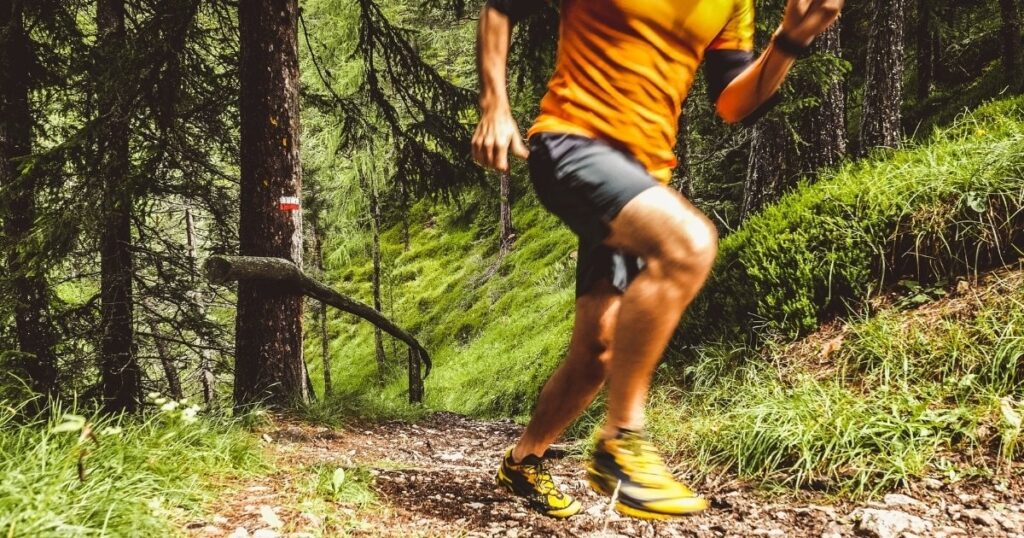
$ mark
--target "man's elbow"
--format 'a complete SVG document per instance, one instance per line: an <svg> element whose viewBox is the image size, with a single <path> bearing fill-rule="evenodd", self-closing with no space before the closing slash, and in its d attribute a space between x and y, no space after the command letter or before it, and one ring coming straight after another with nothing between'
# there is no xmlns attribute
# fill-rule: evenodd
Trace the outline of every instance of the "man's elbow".
<svg viewBox="0 0 1024 538"><path fill-rule="evenodd" d="M741 123L748 115L732 104L720 99L716 104L716 113L726 124L734 124Z"/></svg>

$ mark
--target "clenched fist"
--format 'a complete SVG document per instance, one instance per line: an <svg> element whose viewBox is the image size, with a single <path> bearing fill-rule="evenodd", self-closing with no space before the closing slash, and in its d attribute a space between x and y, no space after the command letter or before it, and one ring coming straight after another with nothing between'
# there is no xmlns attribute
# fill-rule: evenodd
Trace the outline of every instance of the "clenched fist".
<svg viewBox="0 0 1024 538"><path fill-rule="evenodd" d="M528 158L529 152L522 138L517 124L508 110L489 111L485 109L483 113L472 140L472 151L474 160L484 166L506 173L509 169L508 155L510 150L513 155L523 159Z"/></svg>

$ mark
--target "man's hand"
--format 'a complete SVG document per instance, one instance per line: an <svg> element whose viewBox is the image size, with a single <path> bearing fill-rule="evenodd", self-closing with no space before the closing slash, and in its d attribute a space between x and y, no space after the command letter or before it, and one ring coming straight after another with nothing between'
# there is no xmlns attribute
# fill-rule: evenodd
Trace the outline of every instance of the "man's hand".
<svg viewBox="0 0 1024 538"><path fill-rule="evenodd" d="M510 150L513 155L523 159L528 158L529 152L522 138L517 125L509 110L495 111L484 110L482 116L472 140L473 160L484 166L506 173L509 169L508 155Z"/></svg>
<svg viewBox="0 0 1024 538"><path fill-rule="evenodd" d="M780 32L797 43L806 46L810 45L814 38L829 28L837 19L844 5L844 0L789 0L786 7Z"/></svg>

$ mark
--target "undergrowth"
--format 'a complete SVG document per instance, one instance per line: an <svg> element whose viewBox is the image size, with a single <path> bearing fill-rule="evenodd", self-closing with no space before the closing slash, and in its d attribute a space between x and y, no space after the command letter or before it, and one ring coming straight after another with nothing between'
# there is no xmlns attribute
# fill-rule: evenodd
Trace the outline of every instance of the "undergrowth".
<svg viewBox="0 0 1024 538"><path fill-rule="evenodd" d="M195 416L195 408L160 400L156 410L139 417L80 416L74 407L53 407L50 420L27 420L22 417L23 408L15 408L0 400L0 536L12 537L135 536L164 536L176 534L176 524L199 512L218 490L213 481L265 470L253 436L234 420Z"/></svg>

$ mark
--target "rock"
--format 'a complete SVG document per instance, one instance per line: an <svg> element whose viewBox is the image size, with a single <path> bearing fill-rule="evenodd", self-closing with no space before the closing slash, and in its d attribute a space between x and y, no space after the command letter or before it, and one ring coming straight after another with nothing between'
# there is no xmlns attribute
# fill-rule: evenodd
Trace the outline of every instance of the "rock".
<svg viewBox="0 0 1024 538"><path fill-rule="evenodd" d="M257 529L252 535L252 538L281 538L281 535L275 530L267 528Z"/></svg>
<svg viewBox="0 0 1024 538"><path fill-rule="evenodd" d="M998 523L994 517L989 513L983 510L973 509L968 509L963 512L963 515L976 523L989 527L994 527L998 526Z"/></svg>
<svg viewBox="0 0 1024 538"><path fill-rule="evenodd" d="M944 526L938 528L934 530L933 536L936 538L949 538L967 535L966 531L962 529L956 527L950 526Z"/></svg>
<svg viewBox="0 0 1024 538"><path fill-rule="evenodd" d="M199 532L203 535L208 536L222 536L225 532L222 528L212 525L208 525L201 528Z"/></svg>
<svg viewBox="0 0 1024 538"><path fill-rule="evenodd" d="M855 530L860 534L875 538L896 538L907 532L918 534L923 534L931 528L930 523L916 516L898 511L864 508L860 508L851 513L851 518L856 521Z"/></svg>
<svg viewBox="0 0 1024 538"><path fill-rule="evenodd" d="M922 484L927 488L933 490L938 490L944 488L944 483L938 479L932 478L926 478L922 480Z"/></svg>
<svg viewBox="0 0 1024 538"><path fill-rule="evenodd" d="M890 507L913 506L922 506L921 502L909 496L900 494L888 494L884 496L883 501L886 506Z"/></svg>
<svg viewBox="0 0 1024 538"><path fill-rule="evenodd" d="M247 529L243 527L237 527L227 538L250 538L250 535Z"/></svg>
<svg viewBox="0 0 1024 538"><path fill-rule="evenodd" d="M270 528L278 529L284 526L283 521L278 516L272 507L264 505L259 507L261 518Z"/></svg>
<svg viewBox="0 0 1024 538"><path fill-rule="evenodd" d="M228 518L225 517L221 515L216 515L211 518L214 525L227 525L229 522Z"/></svg>

